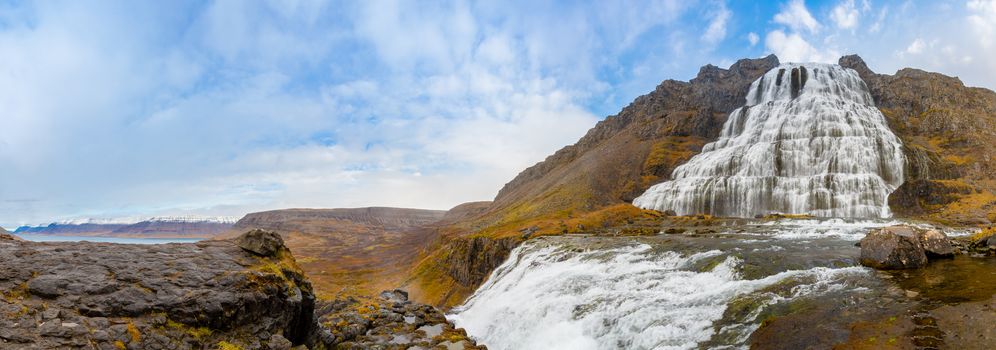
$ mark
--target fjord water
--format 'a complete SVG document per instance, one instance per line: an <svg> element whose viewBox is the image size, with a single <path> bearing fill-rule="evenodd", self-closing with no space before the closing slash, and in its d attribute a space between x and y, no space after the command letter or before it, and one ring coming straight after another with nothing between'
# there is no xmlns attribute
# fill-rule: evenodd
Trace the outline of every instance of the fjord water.
<svg viewBox="0 0 996 350"><path fill-rule="evenodd" d="M773 69L751 84L744 106L733 111L729 116L718 139L704 146L702 152L674 170L672 180L652 186L632 203L639 207L663 211L672 210L681 215L708 213L719 216L752 217L759 214L778 213L806 214L818 217L844 217L883 218L892 216L887 201L888 197L903 181L904 157L899 140L888 127L884 117L876 107L866 85L853 70L830 64L800 64L788 63Z"/></svg>

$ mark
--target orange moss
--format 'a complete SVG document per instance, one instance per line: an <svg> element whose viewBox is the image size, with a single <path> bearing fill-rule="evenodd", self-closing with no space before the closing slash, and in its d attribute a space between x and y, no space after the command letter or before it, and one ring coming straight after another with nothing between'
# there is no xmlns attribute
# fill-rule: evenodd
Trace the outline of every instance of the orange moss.
<svg viewBox="0 0 996 350"><path fill-rule="evenodd" d="M127 331L130 337L132 343L136 343L140 342L141 338L141 334L139 330L137 328L132 322L128 322L127 327Z"/></svg>

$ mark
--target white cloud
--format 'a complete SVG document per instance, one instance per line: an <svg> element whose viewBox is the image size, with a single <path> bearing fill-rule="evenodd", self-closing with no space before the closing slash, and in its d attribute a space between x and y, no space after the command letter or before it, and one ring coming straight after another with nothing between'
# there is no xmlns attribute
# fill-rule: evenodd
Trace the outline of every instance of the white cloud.
<svg viewBox="0 0 996 350"><path fill-rule="evenodd" d="M803 37L796 33L787 34L780 30L775 30L768 33L765 40L766 47L773 53L783 62L815 62L834 63L841 55L834 50L822 51L815 48L806 41Z"/></svg>
<svg viewBox="0 0 996 350"><path fill-rule="evenodd" d="M979 44L986 48L991 47L996 39L996 0L970 0L965 4L970 13L968 20L972 28L978 36Z"/></svg>
<svg viewBox="0 0 996 350"><path fill-rule="evenodd" d="M715 10L712 18L710 21L705 33L702 35L702 39L709 44L715 44L721 41L725 38L727 29L727 22L731 16L731 12L726 7L724 2L720 2Z"/></svg>
<svg viewBox="0 0 996 350"><path fill-rule="evenodd" d="M791 0L787 5L783 6L781 11L774 16L774 22L783 24L795 31L806 31L812 33L818 32L821 26L808 10L803 0Z"/></svg>
<svg viewBox="0 0 996 350"><path fill-rule="evenodd" d="M852 29L856 28L858 24L859 12L855 5L854 0L846 0L841 2L836 6L835 6L831 12L831 18L838 27L842 29ZM865 6L869 6L866 1Z"/></svg>
<svg viewBox="0 0 996 350"><path fill-rule="evenodd" d="M910 54L918 54L922 52L926 46L926 44L921 38L917 38L905 49L905 53Z"/></svg>
<svg viewBox="0 0 996 350"><path fill-rule="evenodd" d="M759 41L760 40L759 35L753 32L751 32L747 34L747 39L750 44L751 47L755 46Z"/></svg>

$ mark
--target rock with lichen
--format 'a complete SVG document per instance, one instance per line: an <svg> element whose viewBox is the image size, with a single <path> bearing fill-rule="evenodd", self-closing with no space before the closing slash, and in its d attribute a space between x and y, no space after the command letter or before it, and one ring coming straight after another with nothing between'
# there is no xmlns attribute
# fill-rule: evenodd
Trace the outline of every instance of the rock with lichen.
<svg viewBox="0 0 996 350"><path fill-rule="evenodd" d="M31 242L0 239L0 349L44 349L67 348L106 349L283 349L310 343L314 333L314 297L311 286L282 242L263 232L230 240L206 241L190 244L139 245L83 242Z"/></svg>
<svg viewBox="0 0 996 350"><path fill-rule="evenodd" d="M315 310L318 326L316 346L333 349L486 349L467 336L466 331L457 328L445 318L442 312L431 306L409 301L407 292L400 290L383 291L378 298L346 297L330 301L321 301Z"/></svg>

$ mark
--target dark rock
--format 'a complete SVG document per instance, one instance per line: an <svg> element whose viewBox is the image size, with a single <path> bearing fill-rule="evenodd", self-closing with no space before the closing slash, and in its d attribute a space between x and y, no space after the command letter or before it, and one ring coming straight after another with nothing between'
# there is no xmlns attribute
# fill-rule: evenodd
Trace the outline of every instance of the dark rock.
<svg viewBox="0 0 996 350"><path fill-rule="evenodd" d="M399 303L403 303L408 301L408 294L405 290L398 289L388 291L384 291L380 293L380 297L385 300L392 302Z"/></svg>
<svg viewBox="0 0 996 350"><path fill-rule="evenodd" d="M928 258L946 258L953 257L955 253L955 250L951 242L943 232L937 230L932 229L928 230L920 231L917 232L918 238Z"/></svg>
<svg viewBox="0 0 996 350"><path fill-rule="evenodd" d="M218 240L187 244L138 245L83 242L64 243L0 242L0 314L0 348L23 349L75 348L98 349L187 349L216 348L219 341L226 341L246 349L283 349L315 342L314 296L310 285L289 254L280 254L278 258L261 256L244 249L233 240Z"/></svg>
<svg viewBox="0 0 996 350"><path fill-rule="evenodd" d="M879 269L906 269L923 267L927 262L927 256L916 232L909 226L892 226L872 231L860 241L861 245L860 261L863 265Z"/></svg>
<svg viewBox="0 0 996 350"><path fill-rule="evenodd" d="M461 329L456 328L441 311L431 306L408 301L403 291L397 290L380 292L381 298L356 298L340 299L320 302L315 315L320 327L316 337L320 343L314 348L346 349L487 349L478 345ZM404 295L404 301L397 300Z"/></svg>
<svg viewBox="0 0 996 350"><path fill-rule="evenodd" d="M261 256L274 256L280 249L285 247L282 238L275 232L256 229L247 232L235 239L236 243L243 249Z"/></svg>
<svg viewBox="0 0 996 350"><path fill-rule="evenodd" d="M678 216L677 215L677 214L674 210L668 209L663 212L663 215L670 217Z"/></svg>

